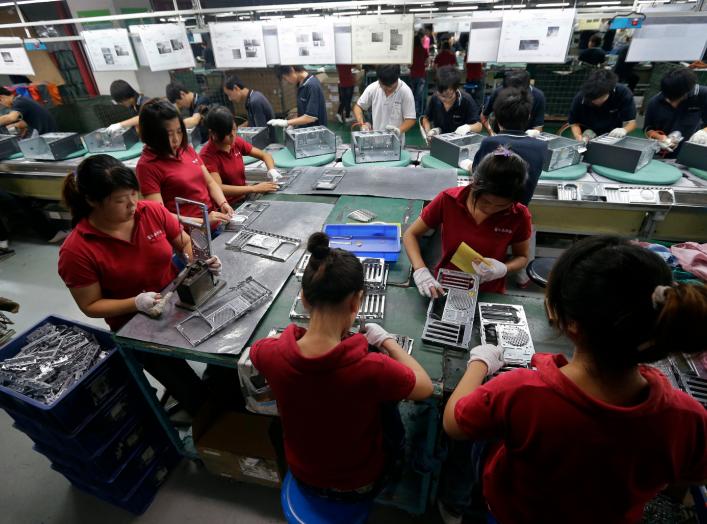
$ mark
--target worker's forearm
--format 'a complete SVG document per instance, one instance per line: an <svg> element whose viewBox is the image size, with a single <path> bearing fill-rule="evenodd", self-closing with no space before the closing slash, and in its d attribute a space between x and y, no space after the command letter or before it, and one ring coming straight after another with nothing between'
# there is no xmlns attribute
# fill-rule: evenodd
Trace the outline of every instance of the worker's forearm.
<svg viewBox="0 0 707 524"><path fill-rule="evenodd" d="M216 204L220 208L224 202L228 201L227 200L221 187L217 182L212 179L209 182L209 193L212 199Z"/></svg>
<svg viewBox="0 0 707 524"><path fill-rule="evenodd" d="M392 339L386 339L382 346L388 353L390 357L414 371L416 374L418 373L426 375L427 374L423 367L412 357L406 353L404 349Z"/></svg>
<svg viewBox="0 0 707 524"><path fill-rule="evenodd" d="M571 131L573 135L574 139L579 141L582 140L582 133L581 128L580 126L576 124L572 124L571 127Z"/></svg>
<svg viewBox="0 0 707 524"><path fill-rule="evenodd" d="M365 121L363 111L358 105L354 105L353 110L354 116L356 120L359 124L361 124L365 123Z"/></svg>
<svg viewBox="0 0 707 524"><path fill-rule="evenodd" d="M652 129L645 132L646 136L649 138L657 140L664 140L666 136L664 132L660 130L659 130Z"/></svg>
<svg viewBox="0 0 707 524"><path fill-rule="evenodd" d="M634 120L624 123L623 129L628 133L630 133L636 129L636 122L637 121Z"/></svg>
<svg viewBox="0 0 707 524"><path fill-rule="evenodd" d="M426 266L422 257L419 242L419 238L410 232L406 232L403 236L403 243L407 254L412 266L413 270L417 270Z"/></svg>
<svg viewBox="0 0 707 524"><path fill-rule="evenodd" d="M247 195L253 193L251 186L247 185L242 186L230 185L221 186L223 192L226 197L238 197Z"/></svg>
<svg viewBox="0 0 707 524"><path fill-rule="evenodd" d="M471 132L480 133L482 130L482 126L481 122L477 122L471 125Z"/></svg>
<svg viewBox="0 0 707 524"><path fill-rule="evenodd" d="M124 128L129 128L138 126L139 122L139 116L135 116L120 122L120 125Z"/></svg>
<svg viewBox="0 0 707 524"><path fill-rule="evenodd" d="M415 125L416 121L415 119L407 119L406 118L399 128L401 134L405 133L409 130Z"/></svg>
<svg viewBox="0 0 707 524"><path fill-rule="evenodd" d="M202 118L200 114L196 113L190 117L185 118L184 120L184 124L186 128L191 128L195 127L200 124Z"/></svg>
<svg viewBox="0 0 707 524"><path fill-rule="evenodd" d="M16 115L16 112L11 112L11 113L1 116L0 117L0 125L7 125L12 124L20 120Z"/></svg>
<svg viewBox="0 0 707 524"><path fill-rule="evenodd" d="M129 314L137 312L137 308L135 304L135 297L122 299L100 299L82 308L81 309L84 314L92 318L101 318L112 317Z"/></svg>
<svg viewBox="0 0 707 524"><path fill-rule="evenodd" d="M506 263L508 273L524 270L523 269L527 266L528 262L528 257L524 256L516 256Z"/></svg>
<svg viewBox="0 0 707 524"><path fill-rule="evenodd" d="M429 132L431 129L431 125L429 119L425 116L423 116L421 122L422 128L423 128L425 132Z"/></svg>
<svg viewBox="0 0 707 524"><path fill-rule="evenodd" d="M468 366L466 371L458 385L448 400L444 410L443 421L445 432L453 438L461 440L467 438L456 422L455 411L456 405L458 401L472 392L482 384L488 370L486 364L480 361L473 361Z"/></svg>
<svg viewBox="0 0 707 524"><path fill-rule="evenodd" d="M317 118L307 115L302 115L295 118L287 120L288 125L297 126L301 125L305 125L316 122Z"/></svg>
<svg viewBox="0 0 707 524"><path fill-rule="evenodd" d="M258 159L264 162L268 170L272 169L275 167L273 158L270 154L262 150L255 148L251 150L250 156Z"/></svg>

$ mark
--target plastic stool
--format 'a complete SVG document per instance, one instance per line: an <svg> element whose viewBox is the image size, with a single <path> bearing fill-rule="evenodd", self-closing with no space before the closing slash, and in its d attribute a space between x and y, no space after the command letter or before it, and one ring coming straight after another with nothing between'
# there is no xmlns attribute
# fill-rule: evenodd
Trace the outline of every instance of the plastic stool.
<svg viewBox="0 0 707 524"><path fill-rule="evenodd" d="M302 489L295 478L288 471L281 489L281 502L286 519L289 524L361 524L365 523L372 508L373 500L351 503L333 501L308 493Z"/></svg>
<svg viewBox="0 0 707 524"><path fill-rule="evenodd" d="M541 287L546 288L550 272L558 259L551 257L546 258L536 258L529 263L526 268L526 272L529 278L535 283Z"/></svg>

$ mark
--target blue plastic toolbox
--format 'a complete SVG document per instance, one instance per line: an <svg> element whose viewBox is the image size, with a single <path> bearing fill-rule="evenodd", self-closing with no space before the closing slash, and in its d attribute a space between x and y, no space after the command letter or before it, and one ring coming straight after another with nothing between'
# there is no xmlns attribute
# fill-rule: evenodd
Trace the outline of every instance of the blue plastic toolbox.
<svg viewBox="0 0 707 524"><path fill-rule="evenodd" d="M119 387L132 380L122 357L117 350L112 336L109 332L56 316L49 316L13 340L6 346L0 350L0 362L17 355L22 347L27 344L27 336L43 324L48 323L59 325L75 326L95 336L102 349L111 352L108 356L95 364L83 377L79 382L75 383L51 404L44 404L9 388L0 386L0 406L12 414L17 413L46 427L71 434L102 406L106 403Z"/></svg>
<svg viewBox="0 0 707 524"><path fill-rule="evenodd" d="M324 231L330 238L330 247L343 249L351 252L361 257L383 258L387 262L393 263L398 260L401 248L401 229L399 224L325 224Z"/></svg>

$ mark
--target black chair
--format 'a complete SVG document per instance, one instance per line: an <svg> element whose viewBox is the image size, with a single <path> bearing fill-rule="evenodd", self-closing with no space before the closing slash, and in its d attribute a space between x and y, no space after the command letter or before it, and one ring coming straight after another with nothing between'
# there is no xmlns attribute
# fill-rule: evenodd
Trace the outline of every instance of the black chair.
<svg viewBox="0 0 707 524"><path fill-rule="evenodd" d="M546 257L542 258L537 258L533 260L527 265L526 270L527 275L534 283L543 288L547 286L549 275L553 267L557 260L557 258L551 257Z"/></svg>

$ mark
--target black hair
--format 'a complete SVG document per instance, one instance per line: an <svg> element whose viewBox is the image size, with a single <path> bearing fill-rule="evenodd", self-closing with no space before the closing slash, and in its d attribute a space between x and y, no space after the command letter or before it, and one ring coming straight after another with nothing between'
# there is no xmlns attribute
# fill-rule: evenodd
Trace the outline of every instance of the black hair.
<svg viewBox="0 0 707 524"><path fill-rule="evenodd" d="M593 46L598 47L601 45L602 41L602 37L600 33L594 33L589 39L589 43L595 45Z"/></svg>
<svg viewBox="0 0 707 524"><path fill-rule="evenodd" d="M224 86L227 90L232 90L236 87L242 90L245 86L237 75L230 75L225 79Z"/></svg>
<svg viewBox="0 0 707 524"><path fill-rule="evenodd" d="M2 86L0 86L0 96L10 96L15 94L15 93L8 89Z"/></svg>
<svg viewBox="0 0 707 524"><path fill-rule="evenodd" d="M444 40L441 44L441 51L447 50L451 50L451 45L449 41L450 40Z"/></svg>
<svg viewBox="0 0 707 524"><path fill-rule="evenodd" d="M91 214L92 208L89 202L99 203L119 189L132 189L139 192L139 185L135 173L130 169L126 167L118 160L108 154L98 154L85 159L77 166L75 173L68 174L63 182L62 197L64 203L71 213L72 219L72 226L76 226L81 220Z"/></svg>
<svg viewBox="0 0 707 524"><path fill-rule="evenodd" d="M496 98L493 107L493 112L498 123L502 127L507 130L514 130L521 131L527 129L531 114L532 108L532 98L527 90L509 87L501 90Z"/></svg>
<svg viewBox="0 0 707 524"><path fill-rule="evenodd" d="M180 82L172 82L166 85L166 97L170 102L174 103L181 98L181 93L187 93L190 91Z"/></svg>
<svg viewBox="0 0 707 524"><path fill-rule="evenodd" d="M437 83L436 88L441 93L449 89L458 89L460 82L460 75L458 71L455 67L450 65L441 67L437 71Z"/></svg>
<svg viewBox="0 0 707 524"><path fill-rule="evenodd" d="M300 66L284 65L280 65L275 68L276 75L278 79L282 79L282 77L291 73L296 72L294 73L305 71L304 67Z"/></svg>
<svg viewBox="0 0 707 524"><path fill-rule="evenodd" d="M184 122L177 108L171 103L163 99L152 99L142 105L139 117L139 132L142 142L155 151L158 155L167 156L172 155L172 149L170 145L168 134L165 128L165 123L178 117L182 132L182 142L179 149L183 150L188 147L188 136Z"/></svg>
<svg viewBox="0 0 707 524"><path fill-rule="evenodd" d="M676 100L687 94L692 92L698 80L696 74L691 70L687 68L680 68L668 72L661 80L661 91L667 100Z"/></svg>
<svg viewBox="0 0 707 524"><path fill-rule="evenodd" d="M304 297L311 307L338 305L353 293L357 293L364 290L364 280L363 267L359 259L351 252L336 248L329 248L329 237L324 233L318 232L311 235L308 240L307 249L311 254L310 260L304 272L302 280L302 291Z"/></svg>
<svg viewBox="0 0 707 524"><path fill-rule="evenodd" d="M583 85L581 90L585 98L589 100L595 100L612 92L616 86L618 81L618 77L613 71L604 69L599 69L592 72Z"/></svg>
<svg viewBox="0 0 707 524"><path fill-rule="evenodd" d="M506 73L503 79L503 87L512 87L520 89L528 90L530 86L530 77L529 73L525 70L513 70Z"/></svg>
<svg viewBox="0 0 707 524"><path fill-rule="evenodd" d="M139 94L129 83L124 80L116 80L111 83L110 88L110 95L113 100L118 103L128 100L132 98L137 98Z"/></svg>
<svg viewBox="0 0 707 524"><path fill-rule="evenodd" d="M489 153L480 161L473 174L471 186L471 191L475 201L480 197L486 194L508 199L518 202L524 195L528 169L528 165L525 160L511 150L509 146L500 146L493 152Z"/></svg>
<svg viewBox="0 0 707 524"><path fill-rule="evenodd" d="M220 106L216 106L208 112L205 120L205 124L208 130L215 134L219 141L223 141L225 137L233 132L234 120L233 115L226 107Z"/></svg>
<svg viewBox="0 0 707 524"><path fill-rule="evenodd" d="M421 48L423 47L422 43L422 39L424 35L422 32L423 31L419 31L415 33L413 41L414 47Z"/></svg>
<svg viewBox="0 0 707 524"><path fill-rule="evenodd" d="M389 86L393 85L399 79L400 75L400 66L395 64L388 65L381 65L377 66L376 71L378 80L382 85Z"/></svg>
<svg viewBox="0 0 707 524"><path fill-rule="evenodd" d="M615 236L597 236L581 240L563 254L554 265L550 275L546 295L548 310L552 321L565 334L571 325L575 325L581 347L590 352L598 371L608 374L622 372L638 364L660 360L675 352L698 353L707 349L704 327L707 322L707 287L673 283L671 270L660 256L642 247ZM665 303L654 303L653 297L657 286L671 286L664 292Z"/></svg>

